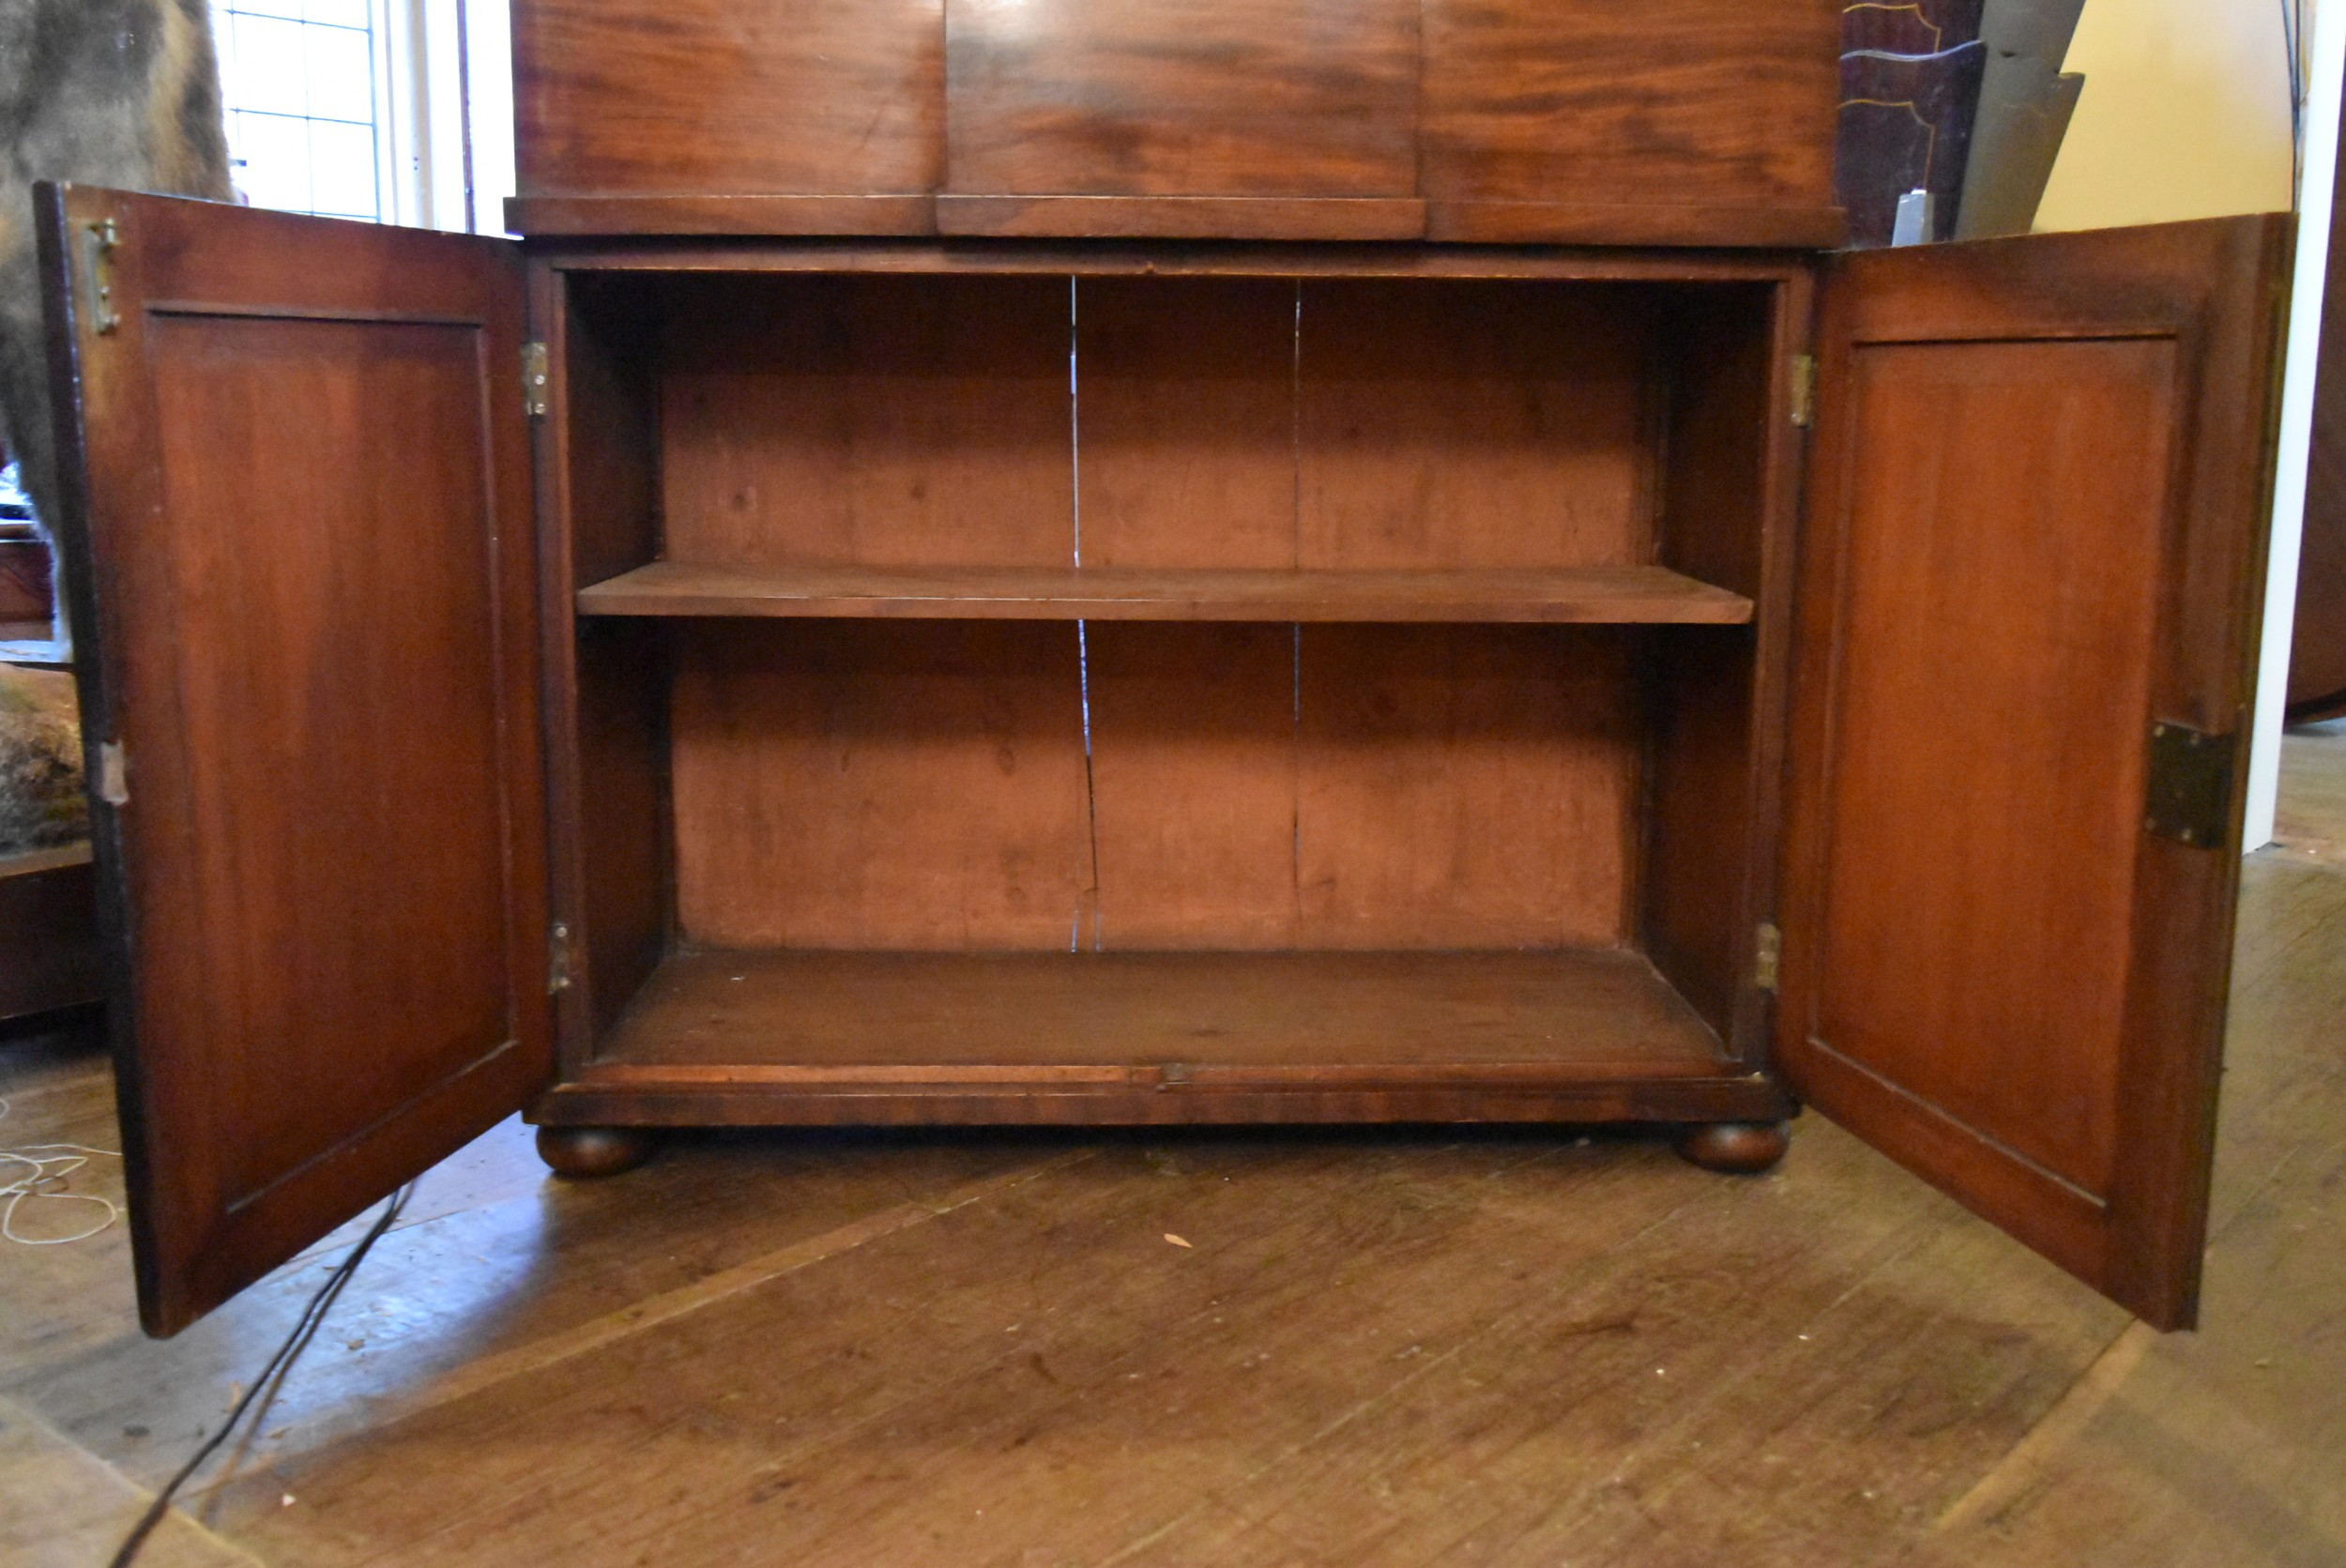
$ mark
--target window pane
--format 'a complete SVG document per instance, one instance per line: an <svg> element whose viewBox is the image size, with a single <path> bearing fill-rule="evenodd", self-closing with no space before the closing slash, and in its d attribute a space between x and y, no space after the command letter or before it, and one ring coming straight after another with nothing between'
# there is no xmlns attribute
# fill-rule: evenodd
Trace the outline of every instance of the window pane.
<svg viewBox="0 0 2346 1568"><path fill-rule="evenodd" d="M310 123L310 141L312 163L311 210L326 214L373 219L378 217L373 136L369 127L319 120Z"/></svg>
<svg viewBox="0 0 2346 1568"><path fill-rule="evenodd" d="M242 164L235 170L236 182L252 205L296 211L311 211L310 151L307 122L301 118L232 112L229 118L232 155Z"/></svg>
<svg viewBox="0 0 2346 1568"><path fill-rule="evenodd" d="M216 0L213 12L235 183L254 206L373 220L380 219L373 0Z"/></svg>
<svg viewBox="0 0 2346 1568"><path fill-rule="evenodd" d="M297 115L307 113L306 69L302 23L244 14L234 14L233 23L236 39L236 81L223 85L233 108Z"/></svg>
<svg viewBox="0 0 2346 1568"><path fill-rule="evenodd" d="M308 113L314 116L372 125L373 117L373 72L369 35L341 27L306 26Z"/></svg>

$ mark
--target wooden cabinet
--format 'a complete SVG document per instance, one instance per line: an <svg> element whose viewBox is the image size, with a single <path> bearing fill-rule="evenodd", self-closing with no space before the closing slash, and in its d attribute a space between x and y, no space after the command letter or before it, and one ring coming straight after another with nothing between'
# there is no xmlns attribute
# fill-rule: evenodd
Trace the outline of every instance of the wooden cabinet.
<svg viewBox="0 0 2346 1568"><path fill-rule="evenodd" d="M1628 1121L1669 1127L1699 1164L1764 1168L1805 1100L2158 1324L2193 1315L2229 946L2286 217L1821 258L1793 249L1492 247L1401 236L1528 239L1615 207L1661 227L1575 230L1692 242L1714 210L1790 245L1822 165L1755 140L1807 91L1807 8L1675 0L1639 14L1694 39L1639 87L1631 40L1591 10L1229 5L906 7L883 48L861 3L800 16L544 0L521 8L527 215L575 174L573 221L625 231L630 209L827 236L483 241L69 187L42 191L93 772L142 1302L150 1330L171 1332L495 1119L526 1107L558 1170L620 1169L662 1124ZM612 105L659 136L567 125L570 98L609 78ZM992 236L859 237L877 203ZM1349 211L1352 243L1264 237ZM1701 114L1747 90L1780 115ZM696 97L661 84L692 69L726 88Z"/></svg>
<svg viewBox="0 0 2346 1568"><path fill-rule="evenodd" d="M1673 0L1630 8L1601 0L783 0L753 7L734 0L515 0L519 192L510 218L525 235L817 234L1481 241L1803 247L1837 244L1844 228L1832 192L1840 9L1828 0Z"/></svg>

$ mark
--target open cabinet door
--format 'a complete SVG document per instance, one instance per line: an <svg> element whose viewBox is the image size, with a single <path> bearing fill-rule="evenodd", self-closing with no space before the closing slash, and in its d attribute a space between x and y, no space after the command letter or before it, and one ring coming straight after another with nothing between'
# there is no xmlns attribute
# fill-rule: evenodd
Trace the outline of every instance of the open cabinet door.
<svg viewBox="0 0 2346 1568"><path fill-rule="evenodd" d="M2195 1316L2236 889L2251 676L2260 617L2281 296L2291 247L2290 220L2277 216L1868 252L1837 260L1823 291L1818 420L1802 549L1777 1046L1783 1070L1802 1098L2156 1325L2186 1327Z"/></svg>
<svg viewBox="0 0 2346 1568"><path fill-rule="evenodd" d="M512 244L93 189L41 187L38 212L49 299L68 571L96 807L95 831L139 1297L148 1332L174 1332L523 1104L548 1077L552 1057L530 442L522 394L523 278Z"/></svg>

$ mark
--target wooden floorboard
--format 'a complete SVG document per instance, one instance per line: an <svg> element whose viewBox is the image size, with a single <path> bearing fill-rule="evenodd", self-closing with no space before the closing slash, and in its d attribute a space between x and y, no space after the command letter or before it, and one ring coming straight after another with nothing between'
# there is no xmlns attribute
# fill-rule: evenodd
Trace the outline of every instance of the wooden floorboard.
<svg viewBox="0 0 2346 1568"><path fill-rule="evenodd" d="M1805 1118L1777 1175L1735 1180L1691 1170L1645 1139L1548 1134L716 1134L676 1138L643 1170L602 1184L549 1181L517 1124L503 1126L426 1177L227 1480L200 1491L154 1548L153 1563L1055 1564L1301 1568L1310 1564L1910 1565L1913 1568L2338 1568L2346 1542L2346 725L2290 738L2280 848L2251 858L2245 882L2202 1330L2156 1336L1816 1117ZM120 1227L71 1246L0 1249L0 1560L89 1563L251 1377L336 1252L323 1246L175 1342L138 1336ZM111 1148L110 1081L87 1039L0 1043L1 1147L61 1139ZM75 1188L118 1196L119 1176L101 1158ZM64 1222L34 1204L19 1226Z"/></svg>

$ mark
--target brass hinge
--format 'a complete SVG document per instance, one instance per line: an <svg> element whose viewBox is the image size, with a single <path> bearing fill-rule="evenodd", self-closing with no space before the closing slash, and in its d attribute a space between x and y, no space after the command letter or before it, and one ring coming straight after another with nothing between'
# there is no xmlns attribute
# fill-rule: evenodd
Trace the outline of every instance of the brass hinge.
<svg viewBox="0 0 2346 1568"><path fill-rule="evenodd" d="M2182 724L2156 722L2150 728L2144 827L2147 830L2196 847L2218 847L2228 841L2232 823L2238 750L2234 734L2211 735Z"/></svg>
<svg viewBox="0 0 2346 1568"><path fill-rule="evenodd" d="M550 410L550 375L547 345L543 342L532 341L522 344L522 373L526 414L532 419L546 417Z"/></svg>
<svg viewBox="0 0 2346 1568"><path fill-rule="evenodd" d="M1790 421L1795 427L1808 428L1814 421L1818 362L1813 355L1804 353L1794 356L1791 366Z"/></svg>
<svg viewBox="0 0 2346 1568"><path fill-rule="evenodd" d="M114 306L113 277L113 256L120 242L116 221L109 217L91 221L85 227L84 239L92 288L91 324L93 332L99 335L111 334L118 327L120 318Z"/></svg>
<svg viewBox="0 0 2346 1568"><path fill-rule="evenodd" d="M557 994L569 988L572 982L571 931L566 922L556 921L550 926L549 936L548 993Z"/></svg>
<svg viewBox="0 0 2346 1568"><path fill-rule="evenodd" d="M1780 929L1772 922L1761 922L1757 928L1754 982L1759 989L1773 994L1778 992L1782 941Z"/></svg>
<svg viewBox="0 0 2346 1568"><path fill-rule="evenodd" d="M108 740L99 746L99 776L95 792L99 799L109 806L118 808L128 805L129 797L127 786L127 757L123 744Z"/></svg>

